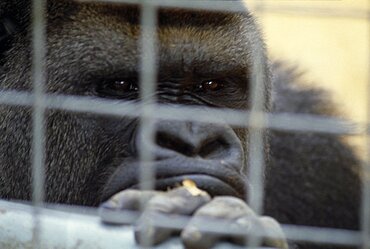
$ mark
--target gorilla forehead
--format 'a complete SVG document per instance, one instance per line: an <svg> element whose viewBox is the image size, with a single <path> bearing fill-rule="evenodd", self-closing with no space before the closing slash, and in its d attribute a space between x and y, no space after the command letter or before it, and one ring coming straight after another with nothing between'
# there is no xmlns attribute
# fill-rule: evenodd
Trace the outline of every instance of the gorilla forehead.
<svg viewBox="0 0 370 249"><path fill-rule="evenodd" d="M139 12L137 7L122 5L94 4L80 4L72 3L76 5L74 11L67 16L63 17L61 7L51 9L55 12L49 14L49 23L58 22L58 25L51 25L52 29L48 30L49 48L49 54L53 60L54 67L58 65L54 61L62 61L69 64L79 64L78 67L84 66L86 71L99 71L98 65L106 71L108 67L115 71L123 69L128 72L136 72L139 64L140 53L138 43L140 33ZM230 14L211 12L202 12L167 9L159 11L157 35L158 33L159 67L169 67L182 65L184 70L188 68L195 69L201 66L202 72L211 71L228 71L248 68L251 55L246 51L254 51L246 48L255 46L256 42L249 37L258 37L250 34L258 32L253 25L247 25L254 20L247 14ZM230 23L237 24L235 29L230 29ZM94 63L82 63L93 60Z"/></svg>

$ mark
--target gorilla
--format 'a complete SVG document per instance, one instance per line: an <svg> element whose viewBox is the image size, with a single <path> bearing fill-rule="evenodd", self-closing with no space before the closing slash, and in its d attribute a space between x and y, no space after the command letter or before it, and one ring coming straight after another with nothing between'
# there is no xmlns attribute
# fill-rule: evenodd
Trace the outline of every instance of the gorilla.
<svg viewBox="0 0 370 249"><path fill-rule="evenodd" d="M167 213L193 216L181 235L186 248L208 248L213 246L220 237L202 231L198 225L206 218L225 219L241 230L260 228L277 235L281 233L278 223L359 230L359 210L361 193L360 162L353 150L340 136L309 132L289 132L273 130L264 133L266 159L265 157L263 216L256 215L242 199L245 195L248 164L248 129L228 125L186 121L157 120L153 152L156 181L156 191L138 191L140 129L138 118L75 112L48 108L46 112L45 202L102 207L109 210L137 209L140 197L147 197L145 217L160 217ZM258 25L250 13L231 13L164 8L159 10L157 31L158 43L156 98L161 105L250 110L251 72L254 51L263 51L262 60L266 93L263 110L272 113L300 113L332 116L337 113L322 91L299 86L299 73L279 62L269 62ZM79 96L90 99L104 99L124 103L140 103L140 50L138 42L140 35L140 9L137 5L81 2L66 0L57 0L47 2L47 43L45 91L51 96L58 94ZM18 105L0 105L0 197L6 199L31 200L32 108ZM1 0L0 5L0 86L0 90L32 91L31 67L31 0ZM159 228L151 233L155 244L170 236L172 231ZM263 239L264 244L271 247L288 248L287 242L281 238ZM297 244L289 242L291 248L315 248L312 244ZM144 234L147 228L138 222L137 235ZM240 238L232 238L233 242L244 242ZM186 187L177 187L184 179Z"/></svg>

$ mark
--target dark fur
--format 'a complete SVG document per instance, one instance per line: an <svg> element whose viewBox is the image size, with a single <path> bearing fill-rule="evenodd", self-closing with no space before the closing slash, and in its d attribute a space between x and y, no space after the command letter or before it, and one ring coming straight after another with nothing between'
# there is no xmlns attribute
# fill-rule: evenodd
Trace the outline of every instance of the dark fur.
<svg viewBox="0 0 370 249"><path fill-rule="evenodd" d="M270 141L271 157L266 170L266 186L265 213L284 223L353 229L358 229L358 220L360 193L359 162L352 150L337 136L308 133L289 133L272 131ZM50 1L48 8L48 55L47 59L48 77L47 92L54 93L94 96L88 84L90 79L110 75L121 76L119 71L132 72L137 70L137 45L135 41L139 34L137 8L113 6L65 4L69 1ZM48 111L47 135L46 201L85 205L97 205L107 180L130 151L128 143L137 124L132 120L56 111ZM185 68L191 67L228 72L242 71L250 67L254 51L261 49L257 44L262 40L251 16L200 12L193 13L179 10L161 11L159 23L163 28L158 35L163 45L160 49L160 73L179 73ZM30 199L30 156L31 126L30 108L0 106L0 197L12 199ZM2 72L0 83L1 89L29 90L30 84L29 2L20 0L14 1L0 1L0 16L12 19L18 26L17 33L1 45L3 55L1 62ZM272 112L306 113L330 115L334 112L321 91L300 88L294 83L299 80L294 70L285 68L278 63L272 66L273 82L266 80L265 86L269 94L271 85L273 94L267 96L266 109L272 108ZM197 44L187 43L185 37L198 39ZM205 67L203 61L212 61L213 68ZM176 44L172 51L168 44ZM178 72L171 65L178 65ZM238 131L239 138L245 133Z"/></svg>

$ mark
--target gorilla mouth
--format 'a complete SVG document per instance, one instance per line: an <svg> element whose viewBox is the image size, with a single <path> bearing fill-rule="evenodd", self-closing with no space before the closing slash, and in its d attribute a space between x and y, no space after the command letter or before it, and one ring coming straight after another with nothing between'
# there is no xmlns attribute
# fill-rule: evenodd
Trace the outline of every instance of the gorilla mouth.
<svg viewBox="0 0 370 249"><path fill-rule="evenodd" d="M205 161L195 159L191 162L177 158L170 159L154 162L152 166L155 168L155 189L164 191L176 187L181 186L184 180L190 180L194 181L197 187L207 192L212 196L227 195L245 199L246 181L245 175L240 172L240 166L228 165L225 166L222 162L213 161L212 163ZM101 200L105 201L118 192L128 189L139 189L139 163L138 161L124 163L117 168L106 183L102 191Z"/></svg>
<svg viewBox="0 0 370 249"><path fill-rule="evenodd" d="M157 179L155 183L155 189L164 191L173 188L180 186L184 180L191 180L196 183L197 187L208 192L212 196L224 195L240 197L241 199L240 193L234 189L234 187L227 183L215 177L209 175L195 174L191 174L187 175L183 175L171 177L161 179ZM139 189L139 184L136 184L128 188L131 189Z"/></svg>

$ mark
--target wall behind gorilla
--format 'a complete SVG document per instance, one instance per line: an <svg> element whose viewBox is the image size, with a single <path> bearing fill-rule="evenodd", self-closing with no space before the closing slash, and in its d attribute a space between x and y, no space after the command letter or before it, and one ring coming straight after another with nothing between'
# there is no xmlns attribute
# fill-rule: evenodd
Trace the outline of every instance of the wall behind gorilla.
<svg viewBox="0 0 370 249"><path fill-rule="evenodd" d="M300 69L306 72L304 76L308 84L326 88L332 95L333 99L344 115L354 121L359 122L365 122L367 113L367 101L368 93L367 86L369 82L370 48L370 33L368 16L370 9L370 2L366 0L344 0L340 1L266 1L264 13L256 11L263 28L268 48L273 58L283 58L294 64L298 64ZM351 138L351 142L358 146L360 154L364 155L364 140L360 138Z"/></svg>

